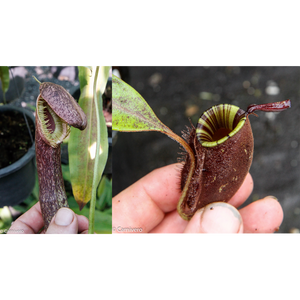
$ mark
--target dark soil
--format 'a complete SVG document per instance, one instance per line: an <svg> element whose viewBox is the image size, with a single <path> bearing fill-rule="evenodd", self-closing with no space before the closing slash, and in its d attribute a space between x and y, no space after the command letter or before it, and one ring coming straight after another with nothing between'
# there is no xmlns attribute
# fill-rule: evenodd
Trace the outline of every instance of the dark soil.
<svg viewBox="0 0 300 300"><path fill-rule="evenodd" d="M28 130L23 114L19 112L13 111L6 111L1 114L0 121L0 154L1 152L0 161L0 169L8 166L12 164L24 156L32 145L31 139ZM27 118L31 132L33 139L34 137L34 125L31 119Z"/></svg>

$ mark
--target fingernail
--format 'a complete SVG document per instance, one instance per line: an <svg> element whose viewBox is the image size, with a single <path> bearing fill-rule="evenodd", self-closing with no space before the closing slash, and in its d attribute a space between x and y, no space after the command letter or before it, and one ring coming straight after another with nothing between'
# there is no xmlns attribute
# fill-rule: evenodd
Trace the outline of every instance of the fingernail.
<svg viewBox="0 0 300 300"><path fill-rule="evenodd" d="M198 212L202 214L200 220L200 228L201 232L206 233L236 233L240 231L242 224L242 220L241 216L236 208L229 204L222 202L215 202L217 203L212 203L203 208Z"/></svg>
<svg viewBox="0 0 300 300"><path fill-rule="evenodd" d="M274 197L276 196L268 195L270 196L267 196L263 199L268 198L272 198L278 201L279 201L278 198Z"/></svg>
<svg viewBox="0 0 300 300"><path fill-rule="evenodd" d="M74 216L73 212L70 209L66 208L62 208L60 209L59 209L55 217L55 221L56 225L63 226L67 226L71 224L73 220Z"/></svg>

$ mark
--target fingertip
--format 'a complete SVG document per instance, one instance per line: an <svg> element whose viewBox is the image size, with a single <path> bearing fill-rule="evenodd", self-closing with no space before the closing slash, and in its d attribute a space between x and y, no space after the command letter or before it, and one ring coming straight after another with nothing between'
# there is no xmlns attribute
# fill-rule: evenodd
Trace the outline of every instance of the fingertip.
<svg viewBox="0 0 300 300"><path fill-rule="evenodd" d="M73 211L68 208L67 208L64 207L59 209L54 218L54 221L56 225L61 226L68 226L73 222L75 215Z"/></svg>
<svg viewBox="0 0 300 300"><path fill-rule="evenodd" d="M77 215L78 225L78 232L81 233L88 233L89 222L88 218L83 215Z"/></svg>
<svg viewBox="0 0 300 300"><path fill-rule="evenodd" d="M284 215L283 209L278 199L274 196L266 196L266 197L262 199L265 201L267 201L269 208L273 211L274 215L276 215L277 222L280 223L278 226L279 227L283 221Z"/></svg>
<svg viewBox="0 0 300 300"><path fill-rule="evenodd" d="M46 232L46 234L77 234L78 232L78 221L76 215L71 209L64 207L59 209L51 221L51 222Z"/></svg>
<svg viewBox="0 0 300 300"><path fill-rule="evenodd" d="M283 220L284 216L283 210L279 202L276 197L272 196L267 196L264 198L251 203L245 207L240 210L240 214L242 215L244 222L244 233L272 233L279 230L279 228Z"/></svg>

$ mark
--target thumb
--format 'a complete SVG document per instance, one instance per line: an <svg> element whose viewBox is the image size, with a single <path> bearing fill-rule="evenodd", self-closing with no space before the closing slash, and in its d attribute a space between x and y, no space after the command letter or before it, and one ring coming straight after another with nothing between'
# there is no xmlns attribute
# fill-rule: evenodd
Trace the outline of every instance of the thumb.
<svg viewBox="0 0 300 300"><path fill-rule="evenodd" d="M222 202L216 202L208 205L197 211L188 224L185 230L185 233L243 233L243 223L242 218L238 210L230 204Z"/></svg>
<svg viewBox="0 0 300 300"><path fill-rule="evenodd" d="M46 232L46 234L77 234L78 232L78 222L77 217L73 211L71 209L63 207L64 208L60 208L51 221L51 222Z"/></svg>

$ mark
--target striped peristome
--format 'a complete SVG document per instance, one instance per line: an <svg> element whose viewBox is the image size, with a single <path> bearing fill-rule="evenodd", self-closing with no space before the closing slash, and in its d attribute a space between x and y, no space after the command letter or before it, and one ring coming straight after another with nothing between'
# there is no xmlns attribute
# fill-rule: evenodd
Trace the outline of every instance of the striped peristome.
<svg viewBox="0 0 300 300"><path fill-rule="evenodd" d="M198 122L196 129L196 134L199 141L202 146L207 147L213 147L220 144L224 142L238 132L244 125L246 120L245 111L234 105L225 104L222 104L211 107L210 109L203 113ZM216 137L219 131L219 136L217 139ZM222 134L220 135L221 130Z"/></svg>

